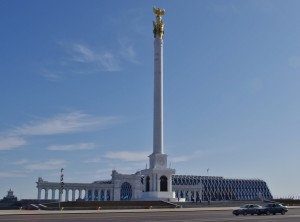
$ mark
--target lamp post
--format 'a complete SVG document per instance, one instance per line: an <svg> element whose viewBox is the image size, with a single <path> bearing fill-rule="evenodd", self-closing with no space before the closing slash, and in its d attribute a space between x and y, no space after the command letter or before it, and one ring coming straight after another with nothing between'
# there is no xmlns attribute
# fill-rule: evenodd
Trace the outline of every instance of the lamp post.
<svg viewBox="0 0 300 222"><path fill-rule="evenodd" d="M59 197L59 210L60 208L62 195L63 193L64 184L63 180L64 178L63 170L65 169L61 168L60 180L60 184Z"/></svg>

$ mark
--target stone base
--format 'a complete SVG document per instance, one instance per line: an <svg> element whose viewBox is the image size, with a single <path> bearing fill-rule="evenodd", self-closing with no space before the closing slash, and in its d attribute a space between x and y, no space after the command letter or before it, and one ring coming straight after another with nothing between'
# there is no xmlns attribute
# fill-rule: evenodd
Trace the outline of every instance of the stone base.
<svg viewBox="0 0 300 222"><path fill-rule="evenodd" d="M160 200L169 201L169 199L171 199L175 198L175 192L143 192L141 198L143 200Z"/></svg>
<svg viewBox="0 0 300 222"><path fill-rule="evenodd" d="M184 198L170 198L170 200L168 201L173 202L186 202L186 199Z"/></svg>

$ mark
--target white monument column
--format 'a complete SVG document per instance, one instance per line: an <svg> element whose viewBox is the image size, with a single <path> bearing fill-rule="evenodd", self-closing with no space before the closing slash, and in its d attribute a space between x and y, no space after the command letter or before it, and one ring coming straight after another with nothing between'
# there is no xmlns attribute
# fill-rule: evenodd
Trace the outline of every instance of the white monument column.
<svg viewBox="0 0 300 222"><path fill-rule="evenodd" d="M163 45L164 27L164 23L161 17L165 14L165 10L159 9L154 8L153 10L156 15L156 20L153 24L154 44L154 111L153 118L154 116L153 123L153 152L150 156L150 169L157 168L167 168L167 156L164 152L163 142Z"/></svg>
<svg viewBox="0 0 300 222"><path fill-rule="evenodd" d="M154 121L153 126L154 124L153 131L153 153L162 154L164 153L163 148L163 41L162 36L161 36L157 34L155 37L154 44Z"/></svg>
<svg viewBox="0 0 300 222"><path fill-rule="evenodd" d="M167 167L167 156L164 152L163 142L163 45L164 27L164 23L162 17L165 13L165 9L153 8L153 11L156 15L156 21L153 22L154 46L154 93L153 136L153 153L149 156L150 164L149 169L142 170L141 172L144 176L144 178L150 177L150 181L145 180L147 184L146 187L150 185L150 189L145 192L143 192L142 197L143 199L154 200L169 200L176 196L172 190L172 184L168 181L171 181L172 175L175 174L175 170ZM168 180L164 179L167 178Z"/></svg>

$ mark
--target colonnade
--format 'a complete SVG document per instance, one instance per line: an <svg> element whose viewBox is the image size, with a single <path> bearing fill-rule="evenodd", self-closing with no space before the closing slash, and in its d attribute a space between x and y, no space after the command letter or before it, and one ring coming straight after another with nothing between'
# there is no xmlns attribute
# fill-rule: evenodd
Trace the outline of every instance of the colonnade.
<svg viewBox="0 0 300 222"><path fill-rule="evenodd" d="M105 201L112 200L113 190L114 189L105 189L101 188L99 189L93 188L95 189L81 188L67 188L63 189L64 199L62 198L62 194L60 193L58 188L38 188L38 200L52 200L59 199L63 201L76 201L76 191L79 192L78 199L83 199L87 201ZM51 198L49 195L50 190L52 193ZM44 191L44 195L42 197L42 191ZM71 190L71 196L70 194L69 196L70 192ZM68 198L71 197L70 199Z"/></svg>
<svg viewBox="0 0 300 222"><path fill-rule="evenodd" d="M62 194L58 191L61 191L57 188L38 188L38 199L41 200L41 199L48 200L55 200L55 197L57 196L57 199L62 199ZM76 201L76 191L80 192L78 198L81 199L86 196L87 189L71 188L67 188L69 189L63 189L63 193L65 193L65 201L69 201L69 193L71 190L71 201ZM42 197L42 191L45 190L44 197ZM49 191L53 192L52 193L51 197L49 197ZM84 195L83 193L84 191ZM58 194L56 195L54 194Z"/></svg>

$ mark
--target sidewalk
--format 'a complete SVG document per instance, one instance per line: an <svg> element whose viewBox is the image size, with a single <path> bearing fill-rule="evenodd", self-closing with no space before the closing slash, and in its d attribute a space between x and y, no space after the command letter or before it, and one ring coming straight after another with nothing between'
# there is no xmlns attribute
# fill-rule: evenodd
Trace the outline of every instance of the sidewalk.
<svg viewBox="0 0 300 222"><path fill-rule="evenodd" d="M141 213L162 212L179 212L200 211L231 211L237 207L208 207L206 208L183 208L151 209L126 209L104 210L73 210L59 211L37 210L0 210L0 216L7 215L33 215L60 214L89 214L110 213ZM300 209L300 206L290 206L289 209Z"/></svg>
<svg viewBox="0 0 300 222"><path fill-rule="evenodd" d="M211 211L228 210L232 210L236 208L230 207L210 207L208 208L174 208L152 209L125 209L99 210L69 210L61 211L39 210L0 210L0 216L3 215L22 215L43 214L84 214L91 213L89 214L110 213L141 213L162 212L177 212L198 211Z"/></svg>

